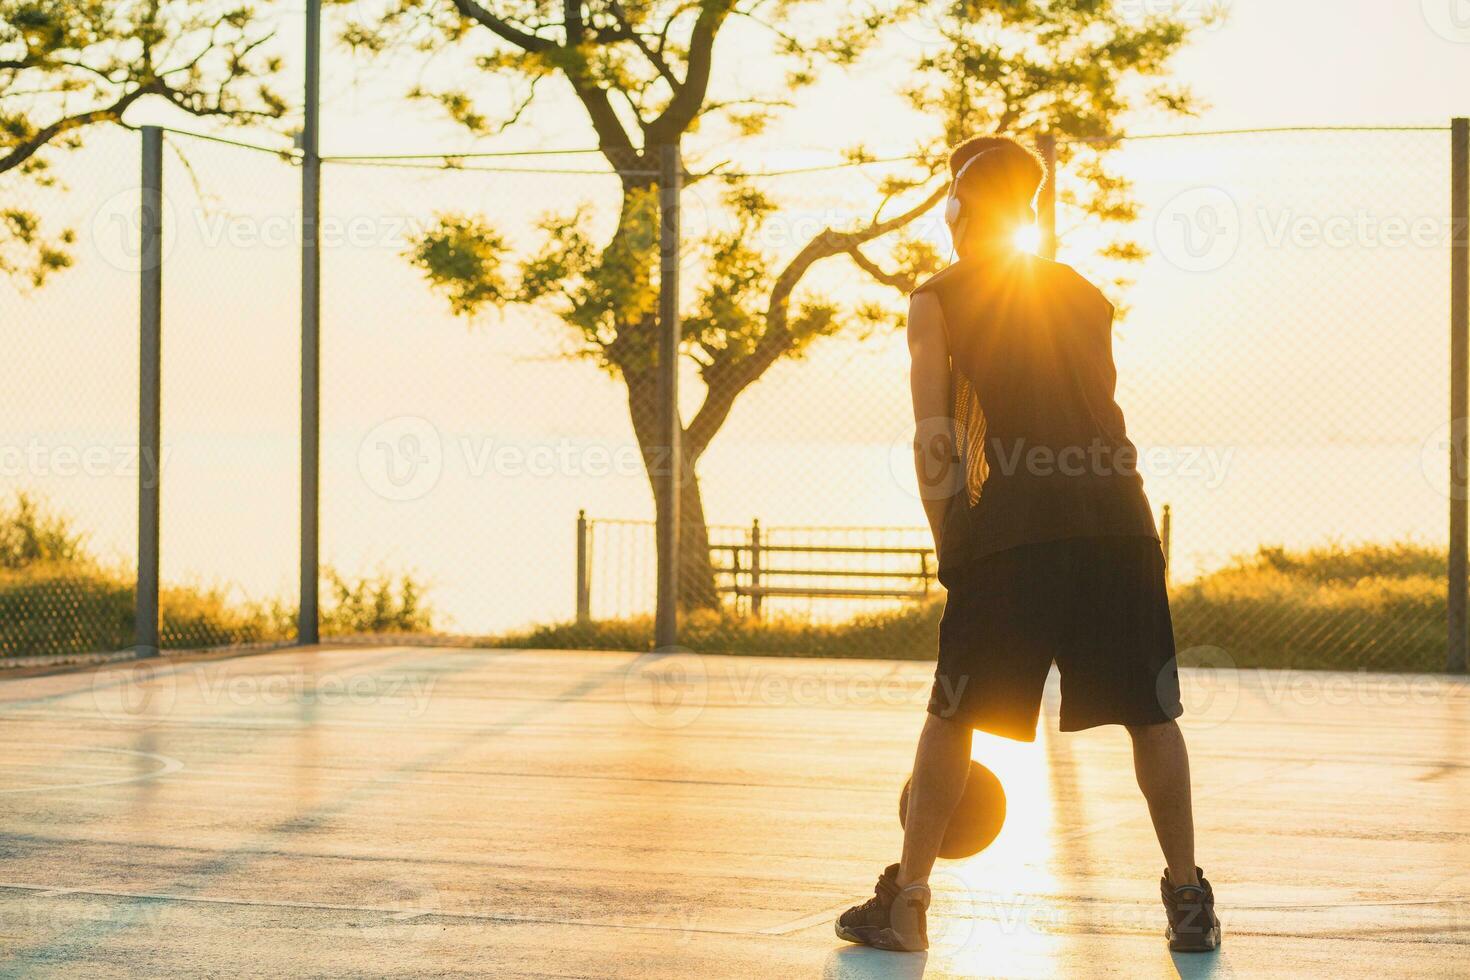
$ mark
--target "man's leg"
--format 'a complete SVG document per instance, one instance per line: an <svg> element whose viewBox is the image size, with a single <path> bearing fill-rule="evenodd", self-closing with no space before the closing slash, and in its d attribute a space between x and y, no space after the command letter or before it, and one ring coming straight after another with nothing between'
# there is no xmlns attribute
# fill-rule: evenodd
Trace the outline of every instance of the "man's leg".
<svg viewBox="0 0 1470 980"><path fill-rule="evenodd" d="M1197 885L1189 761L1183 735L1175 721L1160 724L1127 727L1132 740L1135 769L1138 784L1147 802L1154 827L1166 861L1168 880L1172 886Z"/></svg>
<svg viewBox="0 0 1470 980"><path fill-rule="evenodd" d="M901 863L897 878L901 886L926 883L936 859L951 815L963 794L970 764L973 730L966 722L946 719L930 713L920 736L913 770Z"/></svg>

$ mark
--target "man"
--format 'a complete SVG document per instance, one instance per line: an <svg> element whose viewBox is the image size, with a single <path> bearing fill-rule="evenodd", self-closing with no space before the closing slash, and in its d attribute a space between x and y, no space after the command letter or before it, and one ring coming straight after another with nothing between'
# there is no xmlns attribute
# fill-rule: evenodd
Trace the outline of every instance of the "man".
<svg viewBox="0 0 1470 980"><path fill-rule="evenodd" d="M885 869L872 899L840 916L836 932L843 939L889 950L927 949L928 881L948 820L965 787L974 728L1022 741L1033 741L1046 677L1054 660L1062 676L1061 730L1072 731L1108 724L1123 724L1132 738L1135 769L1167 866L1160 883L1171 950L1211 951L1221 938L1211 887L1195 864L1188 756L1176 719L1181 711L1161 547L1114 391L1116 378L1111 349L1113 308L1097 289L1069 267L1024 253L1013 245L1017 231L1035 222L1032 202L1046 174L1040 158L1008 137L981 137L960 145L951 155L952 186L946 214L959 259L921 285L911 298L908 327L918 478L948 597L940 627L936 678L917 751L901 862Z"/></svg>

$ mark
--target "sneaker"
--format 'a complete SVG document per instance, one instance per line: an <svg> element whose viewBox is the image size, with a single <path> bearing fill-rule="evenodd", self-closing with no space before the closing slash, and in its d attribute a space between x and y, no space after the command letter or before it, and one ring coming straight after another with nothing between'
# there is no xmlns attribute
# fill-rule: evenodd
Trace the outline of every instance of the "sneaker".
<svg viewBox="0 0 1470 980"><path fill-rule="evenodd" d="M874 897L863 904L851 908L840 916L835 927L837 936L847 941L891 951L922 951L928 948L926 913L931 899L928 885L914 884L902 888L897 884L898 863L887 867L878 881Z"/></svg>
<svg viewBox="0 0 1470 980"><path fill-rule="evenodd" d="M1168 917L1167 937L1170 950L1182 952L1206 952L1215 950L1220 944L1222 936L1220 923L1215 913L1212 887L1201 870L1196 868L1199 885L1170 886L1166 873L1161 880L1161 895Z"/></svg>

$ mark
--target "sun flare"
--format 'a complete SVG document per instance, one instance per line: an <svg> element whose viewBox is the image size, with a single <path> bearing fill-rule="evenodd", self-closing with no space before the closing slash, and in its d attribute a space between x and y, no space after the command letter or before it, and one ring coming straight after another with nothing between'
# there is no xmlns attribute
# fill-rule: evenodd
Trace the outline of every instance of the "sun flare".
<svg viewBox="0 0 1470 980"><path fill-rule="evenodd" d="M1034 224L1027 224L1016 229L1012 236L1011 241L1012 246L1018 251L1035 254L1040 246L1040 228Z"/></svg>

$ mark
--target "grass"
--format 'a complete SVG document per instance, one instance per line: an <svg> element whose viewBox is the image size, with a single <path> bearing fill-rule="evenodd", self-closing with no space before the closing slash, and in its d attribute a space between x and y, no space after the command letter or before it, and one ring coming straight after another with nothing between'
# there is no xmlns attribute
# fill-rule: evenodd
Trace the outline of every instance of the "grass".
<svg viewBox="0 0 1470 980"><path fill-rule="evenodd" d="M135 594L131 571L109 566L88 553L83 535L74 531L65 518L48 513L24 493L0 510L0 656L63 655L122 649L132 645ZM189 649L216 646L289 641L295 635L296 607L278 600L254 601L237 599L221 588L174 584L160 589L160 634L164 649ZM378 575L352 580L329 568L322 573L328 596L322 612L322 633L331 636L371 633L423 633L433 631L433 610L424 603L422 587L410 576Z"/></svg>
<svg viewBox="0 0 1470 980"><path fill-rule="evenodd" d="M892 611L864 615L836 623L815 623L795 618L769 617L756 621L727 612L702 610L687 614L680 622L680 645L692 651L769 656L931 660L943 602L928 602ZM497 647L621 650L642 651L652 647L654 630L651 616L587 623L561 623L503 635L484 642Z"/></svg>
<svg viewBox="0 0 1470 980"><path fill-rule="evenodd" d="M1171 605L1182 662L1190 662L1203 646L1222 650L1239 667L1249 667L1438 672L1445 666L1446 552L1408 542L1388 545L1332 546L1296 551L1269 547L1171 591ZM777 618L755 621L719 611L690 614L681 624L681 644L692 651L762 655L933 660L942 601L826 624ZM540 648L648 650L653 642L652 620L647 617L586 623L556 624L494 638L489 645ZM1207 662L1222 662L1213 649Z"/></svg>
<svg viewBox="0 0 1470 980"><path fill-rule="evenodd" d="M1289 550L1270 546L1171 591L1176 640L1186 663L1198 647L1212 648L1207 660L1256 667L1438 672L1445 662L1446 551L1408 542ZM134 594L130 570L109 567L89 554L82 534L23 494L0 510L0 656L78 653L122 649L132 643ZM933 660L942 600L830 623L775 616L756 621L723 610L687 614L681 626L682 645L696 652L781 656ZM160 595L163 646L179 649L289 640L294 636L295 608L278 600L255 602L233 598L223 589L173 584ZM434 612L424 601L422 586L410 576L380 575L351 580L329 569L325 573L324 636L434 632ZM649 650L654 639L651 617L552 624L479 641L489 647Z"/></svg>
<svg viewBox="0 0 1470 980"><path fill-rule="evenodd" d="M1299 551L1268 548L1175 590L1171 602L1179 648L1207 646L1222 648L1239 666L1392 671L1443 671L1446 656L1447 558L1445 550L1407 543L1388 545L1330 546Z"/></svg>

